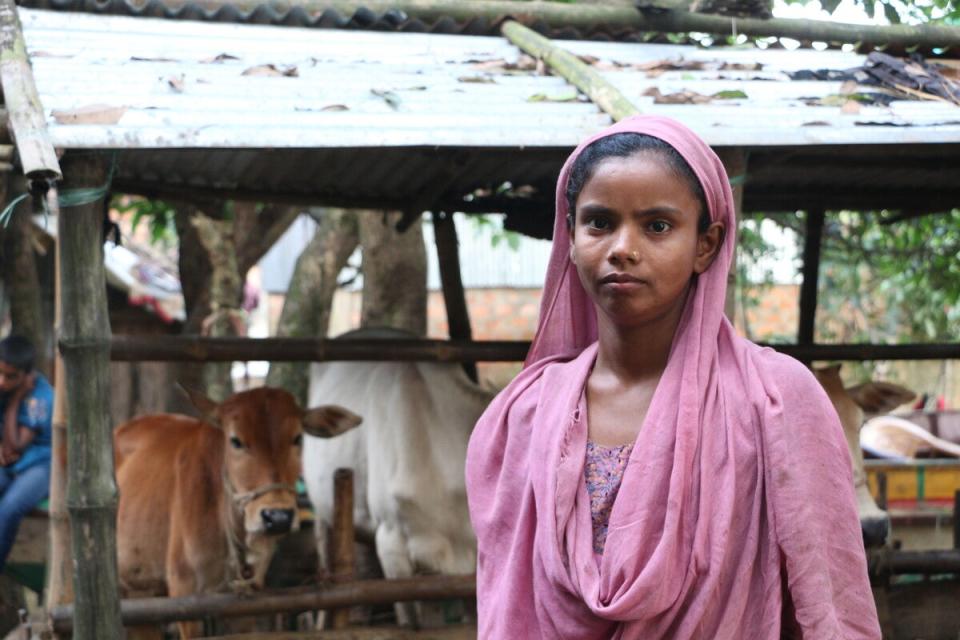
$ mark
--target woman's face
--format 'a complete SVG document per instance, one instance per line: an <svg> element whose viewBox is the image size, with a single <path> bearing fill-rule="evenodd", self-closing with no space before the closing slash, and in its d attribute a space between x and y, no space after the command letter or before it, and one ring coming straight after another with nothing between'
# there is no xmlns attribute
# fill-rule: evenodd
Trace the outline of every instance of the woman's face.
<svg viewBox="0 0 960 640"><path fill-rule="evenodd" d="M577 200L571 239L571 259L575 263L582 284L601 312L617 325L627 326L643 325L680 312L693 274L702 272L708 267L720 244L722 225L715 222L705 234L697 233L700 205L686 182L655 152L640 152L631 156L607 158L598 164L582 189Z"/></svg>

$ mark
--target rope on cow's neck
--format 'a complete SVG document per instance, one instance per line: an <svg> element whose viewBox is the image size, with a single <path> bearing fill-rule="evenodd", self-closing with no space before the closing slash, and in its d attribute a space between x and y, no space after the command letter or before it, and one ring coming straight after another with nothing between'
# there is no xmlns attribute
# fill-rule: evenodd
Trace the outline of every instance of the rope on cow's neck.
<svg viewBox="0 0 960 640"><path fill-rule="evenodd" d="M240 532L244 530L242 524L244 509L248 503L271 491L288 491L296 495L296 487L286 483L270 483L241 494L237 494L227 474L225 465L222 475L226 501L226 520L225 527L228 551L228 570L221 588L226 588L234 592L247 592L252 591L255 575L251 566L245 561L248 549L242 533L238 534L237 513L240 518Z"/></svg>

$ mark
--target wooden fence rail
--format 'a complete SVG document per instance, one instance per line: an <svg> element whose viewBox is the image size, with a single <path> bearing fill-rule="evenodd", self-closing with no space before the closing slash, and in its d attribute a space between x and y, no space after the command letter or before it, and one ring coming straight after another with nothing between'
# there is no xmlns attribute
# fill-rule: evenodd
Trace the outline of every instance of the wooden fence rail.
<svg viewBox="0 0 960 640"><path fill-rule="evenodd" d="M212 362L262 360L275 362L366 361L425 361L460 362L523 361L529 347L528 341L389 340L385 339L338 340L307 338L215 338L195 336L114 336L111 343L111 359L115 361L179 361ZM899 360L960 359L960 343L920 343L888 345L858 344L812 344L806 345L780 344L768 345L776 350L804 361L827 360Z"/></svg>
<svg viewBox="0 0 960 640"><path fill-rule="evenodd" d="M201 594L177 598L152 598L121 600L121 616L124 626L159 624L178 621L201 619L208 616L233 617L333 609L359 605L384 604L420 600L443 600L475 596L475 575L460 576L427 576L403 579L355 581L306 590L301 588L267 591L251 596L226 593L218 594ZM74 606L66 605L52 609L48 614L54 633L63 634L70 633L73 625Z"/></svg>

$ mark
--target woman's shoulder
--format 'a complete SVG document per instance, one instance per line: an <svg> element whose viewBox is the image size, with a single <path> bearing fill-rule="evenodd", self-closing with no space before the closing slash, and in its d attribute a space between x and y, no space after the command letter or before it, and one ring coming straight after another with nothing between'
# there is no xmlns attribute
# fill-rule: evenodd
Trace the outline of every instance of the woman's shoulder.
<svg viewBox="0 0 960 640"><path fill-rule="evenodd" d="M740 398L750 398L758 416L768 416L771 409L778 413L783 412L793 420L812 420L816 422L831 423L835 420L835 412L826 393L809 368L799 360L770 348L757 345L745 339L741 339L737 348L740 363L739 371L741 378L740 383L728 390Z"/></svg>
<svg viewBox="0 0 960 640"><path fill-rule="evenodd" d="M800 361L793 357L766 346L760 346L743 338L744 350L751 363L764 380L771 382L783 392L789 393L798 392L804 392L814 389L822 390L814 375L808 367Z"/></svg>

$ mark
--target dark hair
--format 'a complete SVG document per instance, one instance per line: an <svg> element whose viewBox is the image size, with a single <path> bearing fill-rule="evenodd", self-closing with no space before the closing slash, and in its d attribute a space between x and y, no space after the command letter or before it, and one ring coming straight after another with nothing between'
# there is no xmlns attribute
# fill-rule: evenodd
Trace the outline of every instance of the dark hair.
<svg viewBox="0 0 960 640"><path fill-rule="evenodd" d="M676 176L687 183L694 197L700 205L700 214L698 220L698 233L704 233L710 225L710 216L703 187L686 160L669 144L658 138L644 134L629 132L624 132L600 138L584 148L574 163L567 182L565 194L568 206L567 223L571 229L574 223L576 202L586 182L591 178L596 167L600 162L609 158L619 157L624 158L643 152L655 153L665 160Z"/></svg>
<svg viewBox="0 0 960 640"><path fill-rule="evenodd" d="M26 373L29 373L34 369L35 351L31 341L21 336L13 335L0 340L0 361L4 362Z"/></svg>

